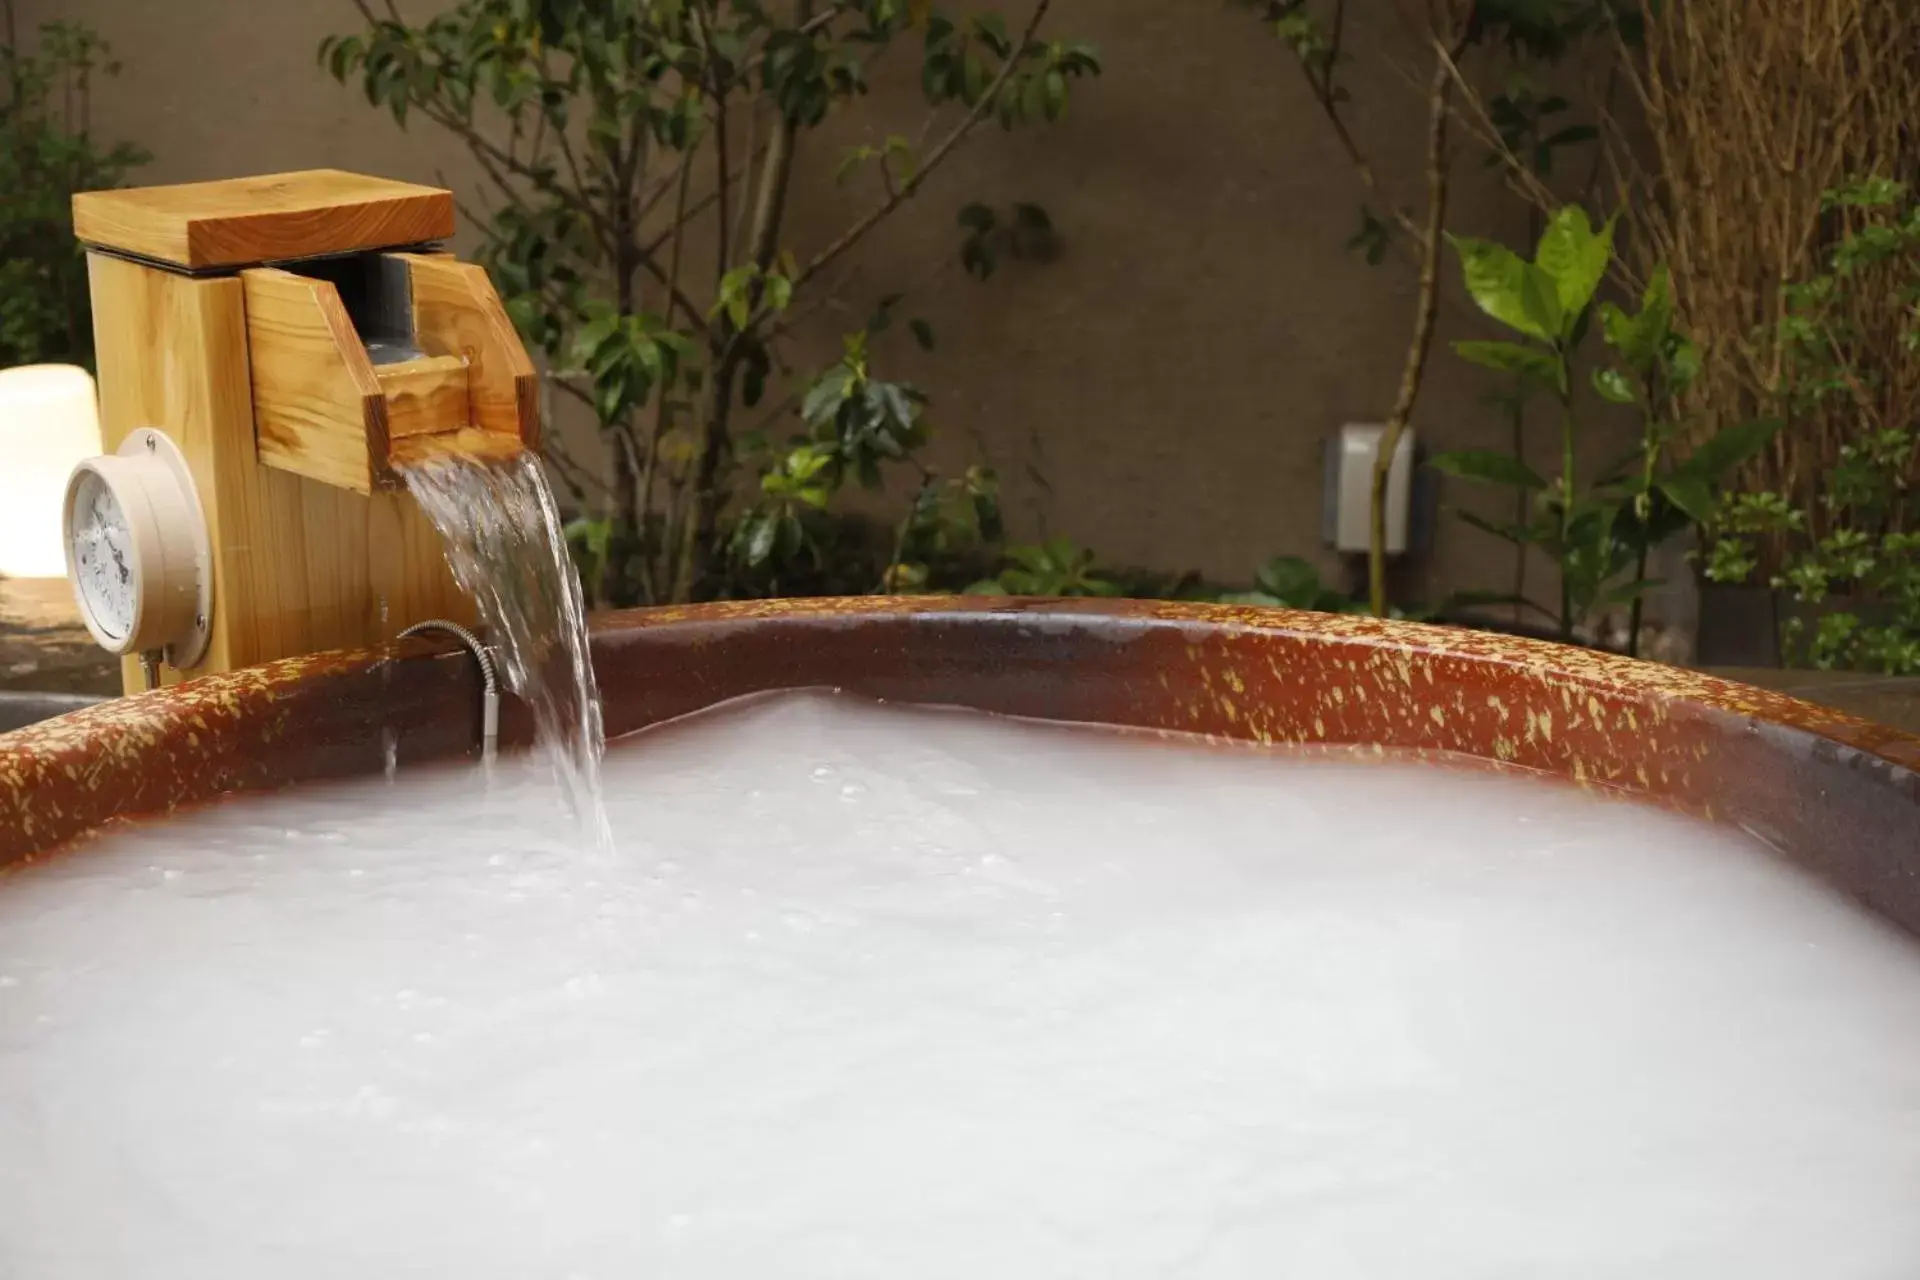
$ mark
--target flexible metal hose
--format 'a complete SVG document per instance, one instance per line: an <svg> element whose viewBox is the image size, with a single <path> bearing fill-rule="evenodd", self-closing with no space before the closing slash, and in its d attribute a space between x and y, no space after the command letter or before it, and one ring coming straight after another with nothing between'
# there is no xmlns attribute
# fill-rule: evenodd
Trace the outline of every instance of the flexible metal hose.
<svg viewBox="0 0 1920 1280"><path fill-rule="evenodd" d="M406 639L428 631L444 632L457 638L476 658L482 677L482 754L484 763L492 763L497 750L499 707L499 692L496 669L491 655L473 631L451 620L429 619L409 626L398 633L397 639Z"/></svg>

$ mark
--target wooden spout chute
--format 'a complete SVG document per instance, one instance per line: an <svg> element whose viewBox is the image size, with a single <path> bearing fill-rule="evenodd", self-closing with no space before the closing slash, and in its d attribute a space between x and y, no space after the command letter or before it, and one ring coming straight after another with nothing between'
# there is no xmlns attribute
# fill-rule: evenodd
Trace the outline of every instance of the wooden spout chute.
<svg viewBox="0 0 1920 1280"><path fill-rule="evenodd" d="M437 449L482 448L489 453L538 445L537 378L532 364L482 268L443 255L381 255L404 294L390 309L404 314L414 358L375 364L333 281L265 266L241 272L248 306L248 340L259 455L262 463L362 493L397 488L396 450L418 457L423 437L446 437Z"/></svg>
<svg viewBox="0 0 1920 1280"><path fill-rule="evenodd" d="M492 434L517 438L526 449L537 449L539 444L538 385L536 370L483 268L443 255L399 254L390 256L405 265L410 288L412 322L416 343L427 353L460 357L467 364L470 413L466 426Z"/></svg>

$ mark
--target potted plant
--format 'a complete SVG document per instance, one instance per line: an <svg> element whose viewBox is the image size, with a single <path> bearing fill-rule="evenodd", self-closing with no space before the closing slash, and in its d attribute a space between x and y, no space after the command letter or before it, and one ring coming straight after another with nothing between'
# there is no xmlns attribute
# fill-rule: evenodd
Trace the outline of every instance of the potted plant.
<svg viewBox="0 0 1920 1280"><path fill-rule="evenodd" d="M1773 665L1869 671L1895 675L1920 674L1920 534L1906 528L1917 437L1913 431L1894 428L1842 448L1840 463L1829 472L1817 513L1795 507L1779 493L1733 494L1724 499L1714 526L1715 536L1704 572L1712 582L1740 584L1754 580L1760 567L1760 543L1771 537L1793 545L1766 581Z"/></svg>
<svg viewBox="0 0 1920 1280"><path fill-rule="evenodd" d="M1782 289L1783 317L1772 334L1780 371L1773 396L1795 438L1839 428L1845 441L1810 485L1770 487L1720 497L1704 545L1700 658L1718 665L1790 665L1903 673L1920 672L1920 565L1911 492L1920 466L1914 422L1920 410L1920 210L1903 184L1871 177L1828 193L1825 204L1834 234L1820 273Z"/></svg>
<svg viewBox="0 0 1920 1280"><path fill-rule="evenodd" d="M1456 240L1467 290L1481 311L1515 335L1517 340L1460 342L1455 348L1462 357L1515 379L1524 395L1546 394L1556 406L1558 467L1545 475L1516 456L1491 449L1437 454L1429 464L1456 478L1518 490L1528 498L1522 519L1495 522L1462 510L1464 521L1521 549L1540 547L1559 565L1560 597L1551 605L1501 592L1463 593L1443 611L1453 620L1469 622L1460 609L1497 603L1521 605L1542 620L1559 641L1593 643L1618 612L1626 653L1640 653L1643 597L1658 583L1647 576L1653 549L1712 515L1714 488L1727 472L1763 447L1775 429L1772 423L1744 423L1722 430L1681 457L1674 446L1683 433L1668 413L1700 366L1695 346L1677 329L1668 273L1657 269L1633 312L1596 298L1613 256L1613 222L1595 230L1583 209L1569 205L1551 217L1530 261L1489 241ZM1639 437L1629 453L1586 479L1575 464L1588 398L1581 394L1574 371L1596 315L1610 358L1593 370L1590 384L1599 399L1638 410Z"/></svg>

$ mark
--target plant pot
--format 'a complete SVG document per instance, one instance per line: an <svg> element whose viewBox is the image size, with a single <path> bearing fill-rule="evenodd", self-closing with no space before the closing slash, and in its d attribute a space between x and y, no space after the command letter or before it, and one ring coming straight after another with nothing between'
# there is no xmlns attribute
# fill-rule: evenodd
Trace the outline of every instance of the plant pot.
<svg viewBox="0 0 1920 1280"><path fill-rule="evenodd" d="M1778 668L1790 665L1780 640L1788 622L1798 618L1809 635L1824 617L1838 613L1853 613L1868 625L1884 625L1890 618L1890 607L1883 602L1836 594L1816 603L1801 602L1791 592L1765 587L1701 583L1697 662L1704 667L1749 667Z"/></svg>
<svg viewBox="0 0 1920 1280"><path fill-rule="evenodd" d="M1696 662L1703 667L1738 667L1771 668L1782 666L1779 641L1783 593L1764 586L1728 585L1702 581L1699 586L1699 611L1696 645Z"/></svg>

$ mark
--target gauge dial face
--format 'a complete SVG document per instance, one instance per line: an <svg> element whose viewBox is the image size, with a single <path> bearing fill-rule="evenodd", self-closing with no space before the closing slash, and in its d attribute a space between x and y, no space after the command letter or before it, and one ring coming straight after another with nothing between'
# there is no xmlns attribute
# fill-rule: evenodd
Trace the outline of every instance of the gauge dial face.
<svg viewBox="0 0 1920 1280"><path fill-rule="evenodd" d="M129 637L136 617L136 584L134 579L132 539L127 517L113 491L97 473L88 472L79 479L72 507L72 527L67 531L73 545L76 589L81 601L101 631L116 641Z"/></svg>

